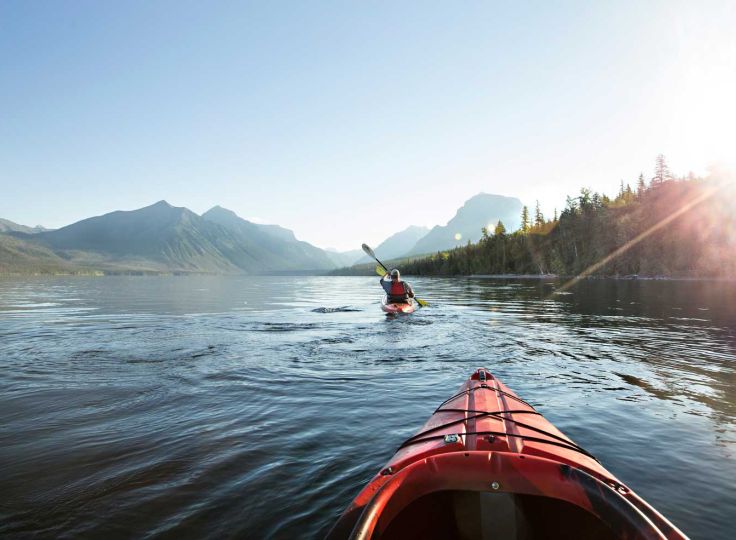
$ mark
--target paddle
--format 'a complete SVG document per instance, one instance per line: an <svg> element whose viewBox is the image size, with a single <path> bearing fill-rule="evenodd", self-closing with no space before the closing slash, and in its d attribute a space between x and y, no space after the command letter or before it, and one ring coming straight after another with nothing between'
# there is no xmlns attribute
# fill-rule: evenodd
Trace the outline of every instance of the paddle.
<svg viewBox="0 0 736 540"><path fill-rule="evenodd" d="M379 275L383 276L389 272L387 268L376 256L373 250L366 244L362 244L362 248L365 253L372 258L379 264L380 268L377 267L376 270ZM421 307L425 307L429 306L428 302L419 298L415 296L414 299ZM381 272L381 268L384 270Z"/></svg>

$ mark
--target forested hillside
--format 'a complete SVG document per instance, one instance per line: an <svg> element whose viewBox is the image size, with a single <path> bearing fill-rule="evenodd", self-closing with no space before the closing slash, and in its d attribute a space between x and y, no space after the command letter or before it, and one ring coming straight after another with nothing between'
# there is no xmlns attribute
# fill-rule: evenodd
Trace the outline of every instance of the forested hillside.
<svg viewBox="0 0 736 540"><path fill-rule="evenodd" d="M613 198L583 188L577 197L568 197L566 208L551 219L546 219L538 209L531 213L524 206L520 229L510 234L500 221L493 231L484 230L480 242L405 263L402 269L406 274L424 275L519 274L597 275L605 276L736 277L736 196L733 179L722 174L715 174L707 178L672 178L663 157L659 156L655 176L648 184L642 174L633 188L622 182L618 194Z"/></svg>

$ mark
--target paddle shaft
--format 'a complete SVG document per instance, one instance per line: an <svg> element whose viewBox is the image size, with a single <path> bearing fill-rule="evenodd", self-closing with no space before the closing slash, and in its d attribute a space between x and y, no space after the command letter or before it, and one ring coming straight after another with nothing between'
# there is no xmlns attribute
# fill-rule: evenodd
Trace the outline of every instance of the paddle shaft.
<svg viewBox="0 0 736 540"><path fill-rule="evenodd" d="M376 257L374 255L374 257L376 261L384 270L388 275L389 271L387 267Z"/></svg>
<svg viewBox="0 0 736 540"><path fill-rule="evenodd" d="M388 272L388 268L379 260L375 254L375 252L368 245L364 243L362 246L363 251L369 256L373 258L384 270L387 274Z"/></svg>

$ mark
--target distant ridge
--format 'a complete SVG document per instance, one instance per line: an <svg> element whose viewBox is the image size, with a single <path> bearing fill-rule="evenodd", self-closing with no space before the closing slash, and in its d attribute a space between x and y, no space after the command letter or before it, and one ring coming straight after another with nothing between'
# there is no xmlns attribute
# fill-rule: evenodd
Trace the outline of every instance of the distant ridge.
<svg viewBox="0 0 736 540"><path fill-rule="evenodd" d="M50 273L61 274L78 273L83 270L61 257L50 249L36 242L28 241L10 234L0 233L0 274L45 274Z"/></svg>
<svg viewBox="0 0 736 540"><path fill-rule="evenodd" d="M429 231L428 227L418 226L411 226L399 232L392 235L375 247L374 250L379 258L391 259L400 257L408 253L417 242L426 235ZM369 257L363 256L354 264L363 264L373 261Z"/></svg>
<svg viewBox="0 0 736 540"><path fill-rule="evenodd" d="M33 234L41 232L49 230L39 225L32 227L27 226L15 223L11 221L6 219L0 218L0 233L16 232L20 232L28 234Z"/></svg>
<svg viewBox="0 0 736 540"><path fill-rule="evenodd" d="M405 255L414 255L431 253L467 244L468 241L476 242L481 238L483 226L494 225L501 220L509 231L519 228L522 203L518 198L492 194L480 193L465 202L452 219L445 226L436 226L428 233L420 239L416 243Z"/></svg>
<svg viewBox="0 0 736 540"><path fill-rule="evenodd" d="M133 270L232 273L244 270L251 271L257 268L257 259L226 230L203 219L186 208L173 206L162 200L152 205L133 211L117 211L83 220L54 231L38 233L32 239L54 250L73 264L98 267L104 270L128 269Z"/></svg>
<svg viewBox="0 0 736 540"><path fill-rule="evenodd" d="M293 231L280 226L254 223L221 206L215 206L200 216L186 208L173 206L165 200L134 210L122 210L88 218L55 230L24 226L0 218L0 272L93 272L253 274L286 273L323 273L364 260L362 252L358 249L342 253L324 250L298 239ZM424 227L412 226L391 236L375 248L382 259L398 259L414 253L425 253L479 238L482 227L500 218L512 229L518 221L521 205L518 199L481 194L466 202L449 224L429 230ZM458 243L453 237L457 230L463 239Z"/></svg>
<svg viewBox="0 0 736 540"><path fill-rule="evenodd" d="M298 240L291 230L279 226L253 223L220 206L214 207L201 216L184 207L176 207L163 200L136 210L114 212L85 219L53 231L25 227L6 220L0 221L0 272L27 273L59 272L208 273L226 274L303 273L325 272L341 266L337 260L342 254L330 254L306 242Z"/></svg>
<svg viewBox="0 0 736 540"><path fill-rule="evenodd" d="M303 241L299 241L291 230L275 225L266 225L253 223L240 217L235 212L216 205L202 215L203 219L221 226L237 236L240 240L261 262L265 270L277 271L300 270L325 270L332 269L337 266L323 250Z"/></svg>
<svg viewBox="0 0 736 540"><path fill-rule="evenodd" d="M324 250L329 258L330 258L337 267L348 267L357 263L364 255L363 249L356 249L343 252L339 252L338 250L332 248L328 248Z"/></svg>

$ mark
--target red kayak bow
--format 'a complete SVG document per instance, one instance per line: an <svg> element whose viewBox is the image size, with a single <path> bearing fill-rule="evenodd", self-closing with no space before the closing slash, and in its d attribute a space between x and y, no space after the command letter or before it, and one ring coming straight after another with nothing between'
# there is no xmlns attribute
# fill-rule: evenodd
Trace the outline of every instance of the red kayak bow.
<svg viewBox="0 0 736 540"><path fill-rule="evenodd" d="M684 539L684 534L607 470L590 454L559 431L529 404L517 396L486 370L480 368L466 381L457 393L441 404L421 430L403 443L386 465L357 496L335 524L327 538L390 539L476 538L480 539L583 538L623 539Z"/></svg>

